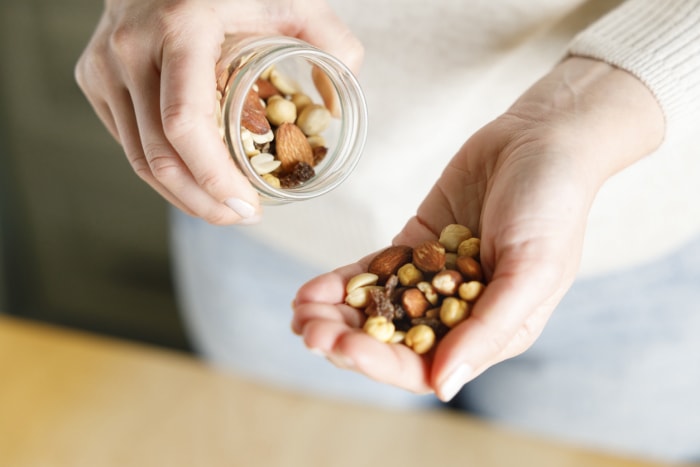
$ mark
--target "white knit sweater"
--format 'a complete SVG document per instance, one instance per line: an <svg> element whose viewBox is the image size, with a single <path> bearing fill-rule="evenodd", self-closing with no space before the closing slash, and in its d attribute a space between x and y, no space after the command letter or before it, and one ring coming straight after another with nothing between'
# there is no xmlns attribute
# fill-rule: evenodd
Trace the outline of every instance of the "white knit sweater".
<svg viewBox="0 0 700 467"><path fill-rule="evenodd" d="M474 131L504 111L529 86L568 53L594 57L626 69L646 83L659 100L667 116L668 134L678 133L677 141L669 141L654 155L615 176L604 187L592 208L581 273L591 274L636 264L675 248L700 230L700 214L695 200L700 199L700 155L683 129L700 117L700 0L630 0L608 13L617 2L564 0L515 1L407 0L331 0L332 5L366 45L366 61L359 77L367 96L370 122L366 151L355 173L342 187L320 199L278 207L267 207L262 224L245 229L252 235L326 270L352 261L386 245L409 218L455 152Z"/></svg>

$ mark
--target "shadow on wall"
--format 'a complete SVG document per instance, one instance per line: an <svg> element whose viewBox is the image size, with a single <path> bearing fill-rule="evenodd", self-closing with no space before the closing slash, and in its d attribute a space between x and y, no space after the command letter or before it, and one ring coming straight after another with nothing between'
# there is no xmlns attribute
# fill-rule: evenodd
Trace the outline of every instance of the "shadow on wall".
<svg viewBox="0 0 700 467"><path fill-rule="evenodd" d="M134 174L120 148L103 127L74 82L73 69L98 20L102 3L89 0L4 0L0 6L0 94L0 251L3 267L0 273L0 307L13 314L181 349L190 349L175 306L169 268L166 204Z"/></svg>

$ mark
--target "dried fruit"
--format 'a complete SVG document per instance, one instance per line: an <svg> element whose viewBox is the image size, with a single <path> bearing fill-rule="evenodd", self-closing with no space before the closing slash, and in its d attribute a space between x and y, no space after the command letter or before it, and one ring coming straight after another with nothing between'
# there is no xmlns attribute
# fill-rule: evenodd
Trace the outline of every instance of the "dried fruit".
<svg viewBox="0 0 700 467"><path fill-rule="evenodd" d="M279 176L280 184L281 188L293 188L301 185L312 178L315 174L313 167L305 162L299 162L294 165L291 172L283 174Z"/></svg>

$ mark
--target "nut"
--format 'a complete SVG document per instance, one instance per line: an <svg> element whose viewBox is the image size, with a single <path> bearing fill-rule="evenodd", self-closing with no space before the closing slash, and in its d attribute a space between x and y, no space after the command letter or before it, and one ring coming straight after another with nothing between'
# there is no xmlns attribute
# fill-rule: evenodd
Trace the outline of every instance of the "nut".
<svg viewBox="0 0 700 467"><path fill-rule="evenodd" d="M315 65L312 69L312 80L323 101L324 105L330 112L332 116L337 118L340 117L340 105L336 89L327 74Z"/></svg>
<svg viewBox="0 0 700 467"><path fill-rule="evenodd" d="M466 280L474 280L481 281L483 278L483 274L481 266L479 262L475 259L469 256L461 256L457 258L457 268L462 274Z"/></svg>
<svg viewBox="0 0 700 467"><path fill-rule="evenodd" d="M252 88L247 94L242 108L241 121L241 125L252 133L254 134L263 135L268 133L271 129L270 124L265 115L265 108L262 104L258 95Z"/></svg>
<svg viewBox="0 0 700 467"><path fill-rule="evenodd" d="M306 106L313 103L312 99L308 95L298 92L293 94L290 98L291 102L294 103L298 113Z"/></svg>
<svg viewBox="0 0 700 467"><path fill-rule="evenodd" d="M397 274L400 284L407 287L412 287L423 280L423 273L412 263L406 263L398 269Z"/></svg>
<svg viewBox="0 0 700 467"><path fill-rule="evenodd" d="M446 297L444 300L440 309L440 320L447 326L451 328L468 318L469 310L468 303L465 301L455 297Z"/></svg>
<svg viewBox="0 0 700 467"><path fill-rule="evenodd" d="M424 324L420 324L410 328L406 333L404 341L405 344L418 354L425 354L432 348L435 342L436 338L435 332L433 330L430 326Z"/></svg>
<svg viewBox="0 0 700 467"><path fill-rule="evenodd" d="M482 282L472 280L461 284L458 289L458 296L464 300L472 302L478 299L486 287Z"/></svg>
<svg viewBox="0 0 700 467"><path fill-rule="evenodd" d="M346 304L354 308L361 309L366 308L370 303L372 294L370 293L374 289L382 289L382 286L368 285L355 288L349 292L346 296L345 301Z"/></svg>
<svg viewBox="0 0 700 467"><path fill-rule="evenodd" d="M431 283L435 290L439 293L446 296L451 296L456 294L460 285L463 281L463 278L459 271L451 270L443 270L435 275L432 280Z"/></svg>
<svg viewBox="0 0 700 467"><path fill-rule="evenodd" d="M373 316L368 318L363 326L363 331L369 335L382 342L389 342L395 331L395 325L384 316Z"/></svg>
<svg viewBox="0 0 700 467"><path fill-rule="evenodd" d="M413 255L413 262L416 267L424 272L431 273L435 273L441 271L444 267L446 262L445 249L437 240L429 240L414 248Z"/></svg>
<svg viewBox="0 0 700 467"><path fill-rule="evenodd" d="M279 95L279 91L269 80L262 78L258 78L255 84L257 87L257 91L260 98L266 100L275 95Z"/></svg>
<svg viewBox="0 0 700 467"><path fill-rule="evenodd" d="M422 281L416 284L416 288L422 292L425 296L428 301L431 305L438 305L439 297L437 292L431 283L426 281Z"/></svg>
<svg viewBox="0 0 700 467"><path fill-rule="evenodd" d="M303 162L313 166L313 151L304 134L296 125L289 123L284 123L278 127L275 134L276 142L276 155L281 164L282 171L287 172L291 171L298 162Z"/></svg>
<svg viewBox="0 0 700 467"><path fill-rule="evenodd" d="M279 178L273 175L268 173L269 174L263 174L262 177L265 182L271 186L275 188L280 188L281 184Z"/></svg>
<svg viewBox="0 0 700 467"><path fill-rule="evenodd" d="M415 288L409 288L402 293L401 300L401 305L405 312L412 318L417 318L423 316L430 306L431 305L421 291Z"/></svg>
<svg viewBox="0 0 700 467"><path fill-rule="evenodd" d="M402 245L388 247L373 258L368 267L368 272L375 274L379 277L379 283L384 283L391 275L396 274L399 268L405 264L411 262L412 256L412 251L411 247Z"/></svg>
<svg viewBox="0 0 700 467"><path fill-rule="evenodd" d="M271 124L275 126L279 126L284 123L294 123L297 117L297 110L295 105L289 100L282 98L277 98L275 99L271 99L268 104L266 110L266 117Z"/></svg>
<svg viewBox="0 0 700 467"><path fill-rule="evenodd" d="M451 252L446 252L445 257L446 257L445 268L448 269L456 270L456 267L457 253Z"/></svg>
<svg viewBox="0 0 700 467"><path fill-rule="evenodd" d="M327 145L326 141L324 137L320 135L312 135L307 138L307 139L312 148L322 147L326 147Z"/></svg>
<svg viewBox="0 0 700 467"><path fill-rule="evenodd" d="M402 331L395 331L388 343L397 344L403 343L404 342L406 333Z"/></svg>
<svg viewBox="0 0 700 467"><path fill-rule="evenodd" d="M296 122L300 129L308 136L317 135L321 133L329 126L331 119L330 111L324 106L316 104L308 104L301 111Z"/></svg>
<svg viewBox="0 0 700 467"><path fill-rule="evenodd" d="M346 292L349 293L358 288L370 285L375 285L379 279L377 275L370 273L366 272L355 275L351 278L346 285Z"/></svg>
<svg viewBox="0 0 700 467"><path fill-rule="evenodd" d="M261 153L250 158L251 164L255 170L259 175L262 175L270 173L276 170L280 167L280 161L275 159L273 155L268 153Z"/></svg>
<svg viewBox="0 0 700 467"><path fill-rule="evenodd" d="M462 256L477 257L480 252L480 238L476 237L473 237L468 239L461 242L458 248L458 256Z"/></svg>
<svg viewBox="0 0 700 467"><path fill-rule="evenodd" d="M300 87L297 83L281 72L276 68L274 68L270 71L269 78L270 81L278 91L284 95L292 95L295 93L300 91Z"/></svg>
<svg viewBox="0 0 700 467"><path fill-rule="evenodd" d="M449 224L442 229L439 237L439 241L445 248L449 252L457 252L461 242L472 237L472 232L468 227L458 224Z"/></svg>

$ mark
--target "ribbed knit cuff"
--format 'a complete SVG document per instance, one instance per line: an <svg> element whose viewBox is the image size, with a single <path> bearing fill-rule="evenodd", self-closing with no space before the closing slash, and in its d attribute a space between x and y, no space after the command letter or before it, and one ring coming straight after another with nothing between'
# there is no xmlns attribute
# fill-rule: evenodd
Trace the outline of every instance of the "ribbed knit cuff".
<svg viewBox="0 0 700 467"><path fill-rule="evenodd" d="M664 111L669 129L683 119L700 116L700 0L628 0L577 35L569 46L569 54L599 59L628 71L645 83L656 97Z"/></svg>

